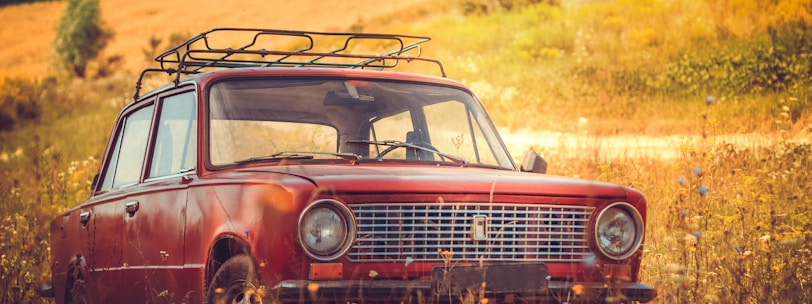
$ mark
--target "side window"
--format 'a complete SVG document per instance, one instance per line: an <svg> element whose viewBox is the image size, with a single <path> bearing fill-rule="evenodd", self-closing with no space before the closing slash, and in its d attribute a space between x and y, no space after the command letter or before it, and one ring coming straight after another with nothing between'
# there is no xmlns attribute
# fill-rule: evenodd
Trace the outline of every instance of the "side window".
<svg viewBox="0 0 812 304"><path fill-rule="evenodd" d="M141 174L150 128L154 105L153 105L141 109L124 118L123 124L116 141L112 156L105 172L104 179L101 190L107 190L137 183Z"/></svg>
<svg viewBox="0 0 812 304"><path fill-rule="evenodd" d="M157 128L154 148L152 152L151 165L148 178L170 175L193 170L196 163L196 141L197 137L196 102L195 96L192 92L166 97L161 104L160 119Z"/></svg>

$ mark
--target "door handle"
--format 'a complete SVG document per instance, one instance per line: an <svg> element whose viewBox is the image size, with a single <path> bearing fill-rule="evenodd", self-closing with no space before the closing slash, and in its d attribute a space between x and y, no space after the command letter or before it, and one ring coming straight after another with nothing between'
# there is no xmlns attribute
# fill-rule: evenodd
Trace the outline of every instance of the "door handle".
<svg viewBox="0 0 812 304"><path fill-rule="evenodd" d="M134 215L139 209L140 204L139 203L138 201L130 201L125 203L125 209L127 213L131 216L135 216Z"/></svg>
<svg viewBox="0 0 812 304"><path fill-rule="evenodd" d="M80 211L79 218L80 224L83 226L87 226L88 223L90 218L91 212L89 211L82 211L81 213Z"/></svg>

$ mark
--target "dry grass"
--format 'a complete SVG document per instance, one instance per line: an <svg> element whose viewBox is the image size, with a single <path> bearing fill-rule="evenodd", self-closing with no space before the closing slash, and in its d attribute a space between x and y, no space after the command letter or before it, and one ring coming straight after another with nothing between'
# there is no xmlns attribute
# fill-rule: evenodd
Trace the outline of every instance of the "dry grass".
<svg viewBox="0 0 812 304"><path fill-rule="evenodd" d="M276 1L246 0L232 3L213 0L181 0L168 2L151 0L141 1L107 0L100 2L103 20L115 33L114 39L105 51L106 55L123 55L125 70L136 71L142 69L146 63L142 52L151 37L165 39L174 33L193 35L215 27L242 27L324 31L344 31L360 20L366 22L377 19L414 6L426 5L427 0L405 0L383 3L371 0L312 1ZM56 26L67 3L63 1L0 7L0 19L4 25L0 29L0 43L8 47L0 48L0 76L9 75L43 76L53 71L53 56L51 44L55 35Z"/></svg>

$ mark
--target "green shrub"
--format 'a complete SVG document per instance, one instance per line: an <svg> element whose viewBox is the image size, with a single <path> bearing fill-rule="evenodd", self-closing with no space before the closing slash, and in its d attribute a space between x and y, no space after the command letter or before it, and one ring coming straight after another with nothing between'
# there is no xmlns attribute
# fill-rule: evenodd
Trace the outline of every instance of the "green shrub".
<svg viewBox="0 0 812 304"><path fill-rule="evenodd" d="M39 99L41 93L41 89L38 83L34 80L30 80L20 77L7 78L0 79L0 132L11 129L21 122L33 120L39 117L41 112Z"/></svg>
<svg viewBox="0 0 812 304"><path fill-rule="evenodd" d="M718 92L724 94L756 94L784 92L794 87L808 84L812 78L812 32L804 30L805 26L794 24L770 28L768 34L756 39L750 39L724 45L708 51L687 53L676 60L669 66L665 76L666 83L675 90L681 89L685 94L700 94L708 92Z"/></svg>
<svg viewBox="0 0 812 304"><path fill-rule="evenodd" d="M74 75L84 79L86 75L86 69L90 61L94 60L105 47L114 34L106 28L101 18L98 0L69 0L65 11L59 23L54 43L60 65Z"/></svg>

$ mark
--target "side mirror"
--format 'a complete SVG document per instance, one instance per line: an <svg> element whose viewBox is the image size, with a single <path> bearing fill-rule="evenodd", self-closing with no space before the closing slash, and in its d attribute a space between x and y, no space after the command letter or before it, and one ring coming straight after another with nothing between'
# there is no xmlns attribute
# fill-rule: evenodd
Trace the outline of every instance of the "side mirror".
<svg viewBox="0 0 812 304"><path fill-rule="evenodd" d="M525 154L520 167L520 171L525 172L530 172L537 173L546 174L547 170L547 162L540 156L534 151L528 150Z"/></svg>

